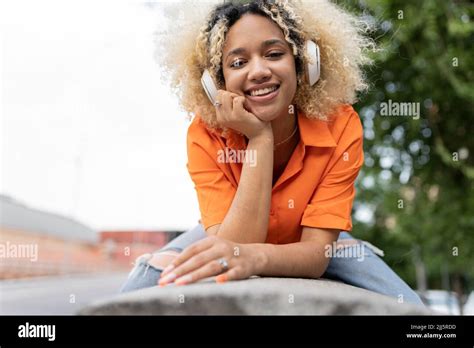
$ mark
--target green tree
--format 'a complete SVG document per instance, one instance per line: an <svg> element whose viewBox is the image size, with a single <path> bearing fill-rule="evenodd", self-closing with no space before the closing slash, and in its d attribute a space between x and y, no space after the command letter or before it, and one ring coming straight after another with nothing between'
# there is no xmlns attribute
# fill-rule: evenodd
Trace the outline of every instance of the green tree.
<svg viewBox="0 0 474 348"><path fill-rule="evenodd" d="M354 234L372 241L386 252L385 261L412 286L423 287L423 270L426 274L429 288L446 288L465 294L474 288L474 103L474 57L473 53L474 33L474 4L469 1L453 1L437 0L415 1L396 0L384 1L367 0L356 2L350 0L341 4L373 20L377 28L373 35L382 50L374 55L375 64L366 71L373 85L370 92L362 96L356 107L363 121L365 133L364 146L366 162L358 180ZM414 102L408 116L384 116L384 107L391 102L391 106ZM362 219L364 211L373 214L371 219ZM420 108L419 118L415 115L416 105Z"/></svg>

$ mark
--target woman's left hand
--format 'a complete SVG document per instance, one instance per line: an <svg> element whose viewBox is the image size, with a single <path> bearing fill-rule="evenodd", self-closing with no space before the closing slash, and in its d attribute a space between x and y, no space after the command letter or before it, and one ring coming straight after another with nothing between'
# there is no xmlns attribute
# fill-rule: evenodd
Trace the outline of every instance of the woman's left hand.
<svg viewBox="0 0 474 348"><path fill-rule="evenodd" d="M256 266L255 253L250 251L252 244L240 244L215 236L210 236L191 245L185 249L163 270L158 285L163 286L173 282L178 285L193 283L199 280L213 276L216 276L216 282L224 282L228 280L245 279L255 274L256 270ZM228 268L223 267L227 264Z"/></svg>

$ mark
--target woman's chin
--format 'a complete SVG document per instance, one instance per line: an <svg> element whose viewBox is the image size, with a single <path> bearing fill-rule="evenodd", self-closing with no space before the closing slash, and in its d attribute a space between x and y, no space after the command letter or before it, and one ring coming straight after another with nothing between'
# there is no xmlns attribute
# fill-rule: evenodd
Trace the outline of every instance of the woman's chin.
<svg viewBox="0 0 474 348"><path fill-rule="evenodd" d="M259 118L261 121L268 122L275 120L282 113L277 111L279 110L275 110L272 108L257 108L251 111L257 118Z"/></svg>

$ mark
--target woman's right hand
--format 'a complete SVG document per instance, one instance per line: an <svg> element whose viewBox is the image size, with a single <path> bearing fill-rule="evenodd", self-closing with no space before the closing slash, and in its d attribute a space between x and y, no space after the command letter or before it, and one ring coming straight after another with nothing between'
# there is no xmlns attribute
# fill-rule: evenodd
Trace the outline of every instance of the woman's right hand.
<svg viewBox="0 0 474 348"><path fill-rule="evenodd" d="M218 90L218 92L216 100L222 104L216 107L216 115L219 126L229 128L244 134L249 140L264 133L271 134L271 123L263 121L258 118L253 114L244 109L245 97L225 90Z"/></svg>

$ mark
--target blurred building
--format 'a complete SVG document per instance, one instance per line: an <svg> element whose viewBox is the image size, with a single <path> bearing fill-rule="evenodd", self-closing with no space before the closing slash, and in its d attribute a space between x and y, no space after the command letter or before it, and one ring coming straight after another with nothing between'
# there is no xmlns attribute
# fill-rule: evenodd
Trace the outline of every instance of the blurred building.
<svg viewBox="0 0 474 348"><path fill-rule="evenodd" d="M129 269L136 257L144 253L151 252L158 249L176 236L178 232L152 231L110 231L98 232L75 219L33 208L23 204L8 196L0 195L0 279L49 275L96 272L104 272Z"/></svg>
<svg viewBox="0 0 474 348"><path fill-rule="evenodd" d="M100 243L104 246L108 259L114 260L118 263L125 265L131 265L134 260L141 254L153 252L159 249L182 232L176 231L125 230L124 230L113 230L108 231L100 231Z"/></svg>

